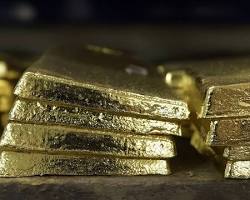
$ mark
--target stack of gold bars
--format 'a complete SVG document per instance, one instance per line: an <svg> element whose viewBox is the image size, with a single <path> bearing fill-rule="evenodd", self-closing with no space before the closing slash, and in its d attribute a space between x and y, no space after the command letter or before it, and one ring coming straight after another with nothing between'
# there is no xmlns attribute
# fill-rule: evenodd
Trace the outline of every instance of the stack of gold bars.
<svg viewBox="0 0 250 200"><path fill-rule="evenodd" d="M157 174L166 175L170 174L169 160L176 155L176 150L173 136L183 136L182 126L186 124L189 118L189 111L187 103L179 98L170 90L154 68L148 67L118 51L89 45L85 47L60 47L49 50L23 74L14 91L16 98L9 116L9 121L0 140L1 155L0 160L0 175L8 177L43 175L141 175Z"/></svg>
<svg viewBox="0 0 250 200"><path fill-rule="evenodd" d="M175 63L159 66L159 71L165 75L166 81L170 86L175 88L176 93L189 102L190 108L193 114L193 118L192 122L196 127L202 140L197 139L197 133L193 137L193 144L199 151L203 151L209 150L215 154L218 160L225 163L225 172L224 174L226 178L250 178L250 117L250 67L250 57L240 57L231 59L219 59L207 61L202 61Z"/></svg>

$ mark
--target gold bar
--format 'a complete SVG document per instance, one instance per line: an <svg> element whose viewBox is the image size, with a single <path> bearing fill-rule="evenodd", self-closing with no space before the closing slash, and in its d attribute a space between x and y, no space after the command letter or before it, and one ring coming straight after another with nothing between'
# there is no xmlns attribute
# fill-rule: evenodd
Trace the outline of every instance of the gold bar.
<svg viewBox="0 0 250 200"><path fill-rule="evenodd" d="M51 103L39 101L23 100L16 100L12 109L9 116L10 120L22 122L44 124L54 124L61 125L70 126L88 129L103 130L108 130L116 132L121 132L139 134L159 134L167 135L169 134L182 136L180 125L173 122L160 121L148 119L145 119L127 116L120 116L104 112L94 111L87 110L81 107L73 107L60 105L56 105Z"/></svg>
<svg viewBox="0 0 250 200"><path fill-rule="evenodd" d="M122 53L118 55L108 54L102 51L96 51L92 48L84 47L75 47L73 48L56 48L49 51L43 56L31 67L27 71L23 76L16 87L15 94L20 97L25 98L43 100L49 100L55 102L61 102L73 105L81 106L94 109L110 111L110 112L132 114L154 118L169 119L189 119L189 112L187 103L183 101L175 95L172 92L165 84L163 79L157 74L154 68L143 65L132 59L126 57Z"/></svg>
<svg viewBox="0 0 250 200"><path fill-rule="evenodd" d="M69 155L78 154L102 155L109 156L144 158L169 158L176 155L176 151L174 142L172 138L168 136L145 136L127 135L116 133L100 131L86 130L57 126L40 125L32 124L9 123L5 129L0 141L0 149L10 149L30 151L40 151L52 153L71 154Z"/></svg>
<svg viewBox="0 0 250 200"><path fill-rule="evenodd" d="M237 160L240 161L240 160L244 161L242 160L250 160L250 147L249 142L247 145L246 143L246 146L236 146L226 147L224 151L223 156L229 160L235 160L233 161ZM247 146L248 144L249 146Z"/></svg>
<svg viewBox="0 0 250 200"><path fill-rule="evenodd" d="M250 128L250 119L248 118L240 118L236 119L226 118L225 119L221 119L217 120L217 119L207 122L207 125L202 125L203 131L202 129L203 134L202 134L206 141L206 144L213 146L233 146L235 145L240 146L249 143L250 139L250 134L249 136Z"/></svg>
<svg viewBox="0 0 250 200"><path fill-rule="evenodd" d="M225 178L230 178L245 179L249 179L250 177L250 161L227 161L225 172L225 175L224 173Z"/></svg>
<svg viewBox="0 0 250 200"><path fill-rule="evenodd" d="M177 63L171 63L164 66L160 66L161 72L162 73L169 77L173 73L181 70L186 72L193 79L196 84L194 86L199 93L195 98L200 98L200 108L196 110L197 114L199 118L209 118L242 117L246 116L250 116L249 102L250 86L249 78L250 72L250 57L237 57L239 58L221 59L214 59L208 60L187 62ZM194 89L190 87L191 91Z"/></svg>
<svg viewBox="0 0 250 200"><path fill-rule="evenodd" d="M40 175L157 175L166 175L170 174L170 169L168 161L164 160L157 160L135 159L126 159L110 157L78 156L56 155L43 154L35 153L25 153L6 151L1 152L0 165L0 176L5 177L19 177Z"/></svg>

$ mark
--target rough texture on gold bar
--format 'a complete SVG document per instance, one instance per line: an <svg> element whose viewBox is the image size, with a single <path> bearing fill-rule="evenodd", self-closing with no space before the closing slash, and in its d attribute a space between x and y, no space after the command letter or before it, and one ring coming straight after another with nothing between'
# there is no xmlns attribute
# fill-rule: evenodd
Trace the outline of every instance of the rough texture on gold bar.
<svg viewBox="0 0 250 200"><path fill-rule="evenodd" d="M250 146L249 143L245 145L249 145L249 146L235 146L227 147L225 148L223 156L229 160L250 160Z"/></svg>
<svg viewBox="0 0 250 200"><path fill-rule="evenodd" d="M206 143L209 145L216 146L226 146L239 145L237 146L243 145L250 141L250 137L249 133L250 129L250 119L248 118L242 118L234 119L226 118L224 119L216 120L216 119L209 122L208 130L203 130L203 135L206 139Z"/></svg>
<svg viewBox="0 0 250 200"><path fill-rule="evenodd" d="M118 116L113 114L101 112L94 111L90 111L83 108L77 107L72 107L59 105L55 105L51 103L34 101L24 100L17 100L14 104L9 117L10 120L26 122L34 123L53 124L72 126L83 128L91 129L108 130L120 132L136 133L141 134L166 134L181 135L181 129L179 125L173 122L160 121L147 119L144 119L126 116Z"/></svg>
<svg viewBox="0 0 250 200"><path fill-rule="evenodd" d="M5 129L0 142L0 148L9 149L33 151L40 151L67 154L92 154L126 157L147 158L169 158L175 156L176 152L174 142L171 137L163 136L144 136L126 135L117 133L78 129L59 126L54 126L30 124L13 123L9 123Z"/></svg>
<svg viewBox="0 0 250 200"><path fill-rule="evenodd" d="M250 82L248 83L236 84L232 85L218 86L211 86L207 91L203 107L202 108L201 112L199 115L200 118L216 118L235 117L250 116L250 106L249 102L250 88Z"/></svg>
<svg viewBox="0 0 250 200"><path fill-rule="evenodd" d="M225 178L232 178L245 179L249 179L250 177L250 161L228 161L226 165L225 174Z"/></svg>
<svg viewBox="0 0 250 200"><path fill-rule="evenodd" d="M63 155L53 155L33 153L22 153L6 151L1 152L0 165L0 176L5 177L20 177L24 176L45 175L152 175L157 174L162 175L166 175L170 174L170 170L168 161L164 160L126 159L107 157L98 157L90 156L92 157L84 156L80 157Z"/></svg>
<svg viewBox="0 0 250 200"><path fill-rule="evenodd" d="M27 98L44 99L52 101L57 101L102 110L114 112L142 115L155 118L174 119L189 119L189 112L187 104L175 95L172 92L165 84L163 79L150 67L146 67L137 62L126 57L122 54L108 54L102 51L97 51L92 48L75 47L73 48L56 48L49 51L34 64L27 71L21 79L14 93L20 97Z"/></svg>

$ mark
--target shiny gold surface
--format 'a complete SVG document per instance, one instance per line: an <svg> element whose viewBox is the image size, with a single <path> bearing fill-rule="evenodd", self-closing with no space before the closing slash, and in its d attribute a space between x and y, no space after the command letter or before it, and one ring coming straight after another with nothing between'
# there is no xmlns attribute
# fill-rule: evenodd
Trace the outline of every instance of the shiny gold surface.
<svg viewBox="0 0 250 200"><path fill-rule="evenodd" d="M161 99L154 97L147 97L140 95L115 90L111 88L105 88L101 86L98 86L83 84L69 80L41 74L39 73L26 72L18 84L15 91L15 95L25 98L47 100L55 102L62 102L66 104L81 106L89 108L112 111L118 113L125 113L130 114L145 115L152 118L166 118L170 119L174 118L178 119L187 118L189 114L186 103L176 100L176 102L165 99Z"/></svg>
<svg viewBox="0 0 250 200"><path fill-rule="evenodd" d="M180 125L173 122L160 121L126 116L118 116L118 115L101 112L87 110L83 108L79 107L72 107L52 104L52 103L27 100L17 100L14 105L10 113L10 120L26 122L35 123L50 124L54 124L72 126L89 129L95 129L108 130L116 132L122 132L144 134L164 134L181 135L181 130Z"/></svg>
<svg viewBox="0 0 250 200"><path fill-rule="evenodd" d="M250 161L228 161L226 165L225 174L225 178L232 178L245 179L249 179L250 177Z"/></svg>
<svg viewBox="0 0 250 200"><path fill-rule="evenodd" d="M86 130L57 126L40 125L32 124L9 123L6 128L2 136L0 143L0 149L10 149L32 151L40 151L65 154L65 153L74 154L89 154L108 155L124 157L147 158L169 158L176 155L175 145L173 139L170 137L164 136L143 136L127 135L109 132Z"/></svg>
<svg viewBox="0 0 250 200"><path fill-rule="evenodd" d="M24 176L45 175L153 175L157 174L162 175L166 175L170 174L170 170L168 161L164 160L157 160L135 159L124 159L111 157L77 156L58 155L54 155L34 153L21 153L8 151L4 151L1 153L0 164L0 176L5 177L20 177Z"/></svg>
<svg viewBox="0 0 250 200"><path fill-rule="evenodd" d="M101 110L105 110L118 113L123 113L141 115L153 118L176 119L186 119L190 116L187 104L173 94L170 88L166 87L163 79L155 72L154 68L145 66L132 59L128 58L123 55L116 55L104 53L101 51L92 50L81 47L73 48L57 48L49 51L34 64L27 71L19 83L14 94L24 98L36 98L62 102Z"/></svg>
<svg viewBox="0 0 250 200"><path fill-rule="evenodd" d="M206 143L209 145L216 146L230 146L234 145L241 146L239 145L249 144L250 138L249 131L250 133L250 119L248 118L240 118L236 119L226 118L224 119L216 120L216 119L209 122L208 123L209 128L207 130L206 128L202 131L204 131L203 135L206 139Z"/></svg>
<svg viewBox="0 0 250 200"><path fill-rule="evenodd" d="M250 147L249 143L247 144L245 145L247 146L233 146L225 148L223 156L229 160L250 160Z"/></svg>

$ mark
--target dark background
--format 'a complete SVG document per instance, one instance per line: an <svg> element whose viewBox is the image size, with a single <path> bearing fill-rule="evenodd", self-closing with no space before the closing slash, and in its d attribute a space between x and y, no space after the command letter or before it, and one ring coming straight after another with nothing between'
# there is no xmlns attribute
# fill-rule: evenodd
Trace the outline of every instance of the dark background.
<svg viewBox="0 0 250 200"><path fill-rule="evenodd" d="M2 24L9 25L22 25L27 24L31 25L46 24L64 24L68 23L79 24L130 24L141 23L145 24L152 23L161 24L172 23L170 24L180 23L219 24L217 23L230 24L250 23L250 1L213 1L209 0L201 1L188 0L178 1L170 0L160 1L132 0L121 1L115 0L111 1L107 0L43 0L39 1L29 0L0 0L0 20Z"/></svg>
<svg viewBox="0 0 250 200"><path fill-rule="evenodd" d="M133 0L135 1L81 0L0 0L0 50L8 48L41 52L47 48L62 43L88 43L109 46L129 51L146 60L159 62L168 60L195 59L211 57L240 55L250 53L250 1L192 1L188 0L178 1L171 0L159 1Z"/></svg>

